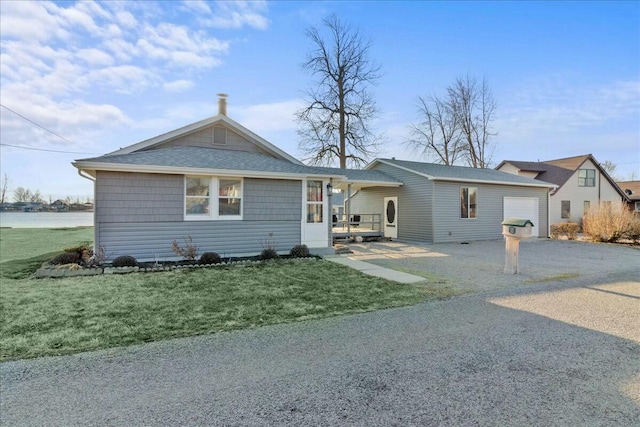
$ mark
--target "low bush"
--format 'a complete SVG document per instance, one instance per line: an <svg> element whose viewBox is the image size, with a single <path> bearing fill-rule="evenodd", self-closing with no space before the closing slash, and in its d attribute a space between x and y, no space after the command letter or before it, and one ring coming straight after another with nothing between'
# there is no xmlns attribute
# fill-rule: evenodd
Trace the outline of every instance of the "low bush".
<svg viewBox="0 0 640 427"><path fill-rule="evenodd" d="M309 255L309 251L307 246L303 244L301 245L297 245L293 247L290 251L290 256L293 257L297 258L304 257L308 257Z"/></svg>
<svg viewBox="0 0 640 427"><path fill-rule="evenodd" d="M81 256L77 252L73 251L71 252L64 252L56 256L51 260L51 264L57 265L74 264L78 264L81 260Z"/></svg>
<svg viewBox="0 0 640 427"><path fill-rule="evenodd" d="M191 235L189 235L183 239L185 243L184 247L180 246L176 240L173 240L172 245L172 250L178 255L184 258L185 260L193 262L198 258L198 248L193 242Z"/></svg>
<svg viewBox="0 0 640 427"><path fill-rule="evenodd" d="M113 267L134 267L138 265L137 261L134 257L126 255L122 256L120 256L115 258L112 262Z"/></svg>
<svg viewBox="0 0 640 427"><path fill-rule="evenodd" d="M635 215L630 225L629 230L625 233L624 238L631 240L632 242L636 244L640 242L640 216Z"/></svg>
<svg viewBox="0 0 640 427"><path fill-rule="evenodd" d="M221 263L221 258L218 253L212 252L204 252L200 258L199 263L202 264L208 265L209 264L217 264Z"/></svg>
<svg viewBox="0 0 640 427"><path fill-rule="evenodd" d="M585 215L583 219L583 230L584 234L594 241L601 242L616 242L624 238L633 230L636 218L633 212L628 209L625 203L601 203L596 206L591 208Z"/></svg>
<svg viewBox="0 0 640 427"><path fill-rule="evenodd" d="M563 223L552 224L550 228L551 236L552 238L556 239L563 236L570 240L575 240L579 231L580 227L578 223L567 222Z"/></svg>
<svg viewBox="0 0 640 427"><path fill-rule="evenodd" d="M259 259L262 260L276 259L280 257L278 255L276 250L271 248L265 248L267 249L262 250L259 256Z"/></svg>

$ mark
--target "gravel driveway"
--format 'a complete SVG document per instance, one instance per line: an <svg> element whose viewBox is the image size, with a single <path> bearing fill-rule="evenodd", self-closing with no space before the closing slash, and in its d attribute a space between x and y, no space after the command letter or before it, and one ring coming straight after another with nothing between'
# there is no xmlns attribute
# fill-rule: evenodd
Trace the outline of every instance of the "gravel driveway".
<svg viewBox="0 0 640 427"><path fill-rule="evenodd" d="M528 266L527 272L537 283L462 296L398 309L170 341L69 356L0 363L1 423L8 426L143 426L147 425L186 426L428 426L610 426L640 426L640 284L637 279L637 250L603 245L589 246L557 243L523 244L521 256L534 252L542 254L556 247L578 259L587 258L582 267L549 261L548 268ZM452 259L462 253L483 272L475 277L504 285L501 267L481 263L479 257L490 252L479 244L430 246ZM569 281L539 281L564 272L580 272ZM474 268L452 264L448 274L463 276ZM633 269L617 267L619 259L636 261ZM444 276L448 267L438 264ZM475 283L467 277L467 287Z"/></svg>
<svg viewBox="0 0 640 427"><path fill-rule="evenodd" d="M354 252L348 256L353 259L426 277L433 282L438 282L461 291L484 291L499 289L520 287L540 283L562 281L566 282L573 281L579 282L585 279L605 279L612 274L626 274L640 280L640 247L634 247L610 244L598 244L576 241L541 239L529 239L521 241L519 255L520 275L504 274L505 258L505 244L503 240L471 242L467 244L451 243L422 245L397 242L378 242L356 243L347 245Z"/></svg>

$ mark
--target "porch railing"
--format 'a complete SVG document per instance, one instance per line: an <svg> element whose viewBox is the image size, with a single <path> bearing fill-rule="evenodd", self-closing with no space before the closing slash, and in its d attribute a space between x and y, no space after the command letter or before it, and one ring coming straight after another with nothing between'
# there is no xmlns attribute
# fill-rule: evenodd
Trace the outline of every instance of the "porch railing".
<svg viewBox="0 0 640 427"><path fill-rule="evenodd" d="M382 234L382 214L374 214L369 213L365 214L333 214L332 221L332 226L334 234L341 234L345 233L350 234L357 234L360 232L376 232Z"/></svg>

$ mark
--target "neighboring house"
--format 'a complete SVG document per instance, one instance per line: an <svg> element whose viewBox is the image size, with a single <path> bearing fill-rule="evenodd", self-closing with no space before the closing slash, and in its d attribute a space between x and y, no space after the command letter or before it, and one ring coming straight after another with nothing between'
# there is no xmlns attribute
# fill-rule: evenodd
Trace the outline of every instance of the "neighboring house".
<svg viewBox="0 0 640 427"><path fill-rule="evenodd" d="M140 260L176 259L171 246L175 239L181 246L190 235L200 252L213 251L224 257L255 255L271 244L282 254L296 245L305 243L314 254L332 253L334 220L331 200L335 197L338 208L335 213L345 212L339 231L349 236L352 221L359 232L378 221L377 234L394 239L433 242L489 239L501 238L501 221L506 216L524 217L533 221L540 237L548 236L547 203L550 184L493 170L456 167L390 160L376 160L364 170L327 168L307 166L226 116L226 96L220 96L218 115L99 157L76 160L73 164L82 176L94 181L94 245L102 246L110 259L120 255L131 255ZM332 195L339 189L353 195L341 210L342 198Z"/></svg>
<svg viewBox="0 0 640 427"><path fill-rule="evenodd" d="M640 181L617 181L616 183L623 191L627 195L628 207L629 209L635 212L640 213Z"/></svg>
<svg viewBox="0 0 640 427"><path fill-rule="evenodd" d="M57 200L50 204L49 210L51 211L60 212L68 212L69 210L69 205L63 201L58 199L59 200Z"/></svg>
<svg viewBox="0 0 640 427"><path fill-rule="evenodd" d="M585 213L590 206L605 203L627 201L626 195L591 154L540 162L535 162L504 160L496 169L501 171L554 184L558 187L550 193L550 224L565 222L580 222Z"/></svg>
<svg viewBox="0 0 640 427"><path fill-rule="evenodd" d="M496 239L502 238L501 221L507 217L518 217L531 220L534 225L534 236L548 237L548 192L554 185L490 169L481 169L388 159L377 159L367 166L367 170L381 172L403 183L400 188L362 188L350 197L346 203L350 212L378 212L384 215L385 234L402 240L432 243ZM389 222L389 213L395 218Z"/></svg>

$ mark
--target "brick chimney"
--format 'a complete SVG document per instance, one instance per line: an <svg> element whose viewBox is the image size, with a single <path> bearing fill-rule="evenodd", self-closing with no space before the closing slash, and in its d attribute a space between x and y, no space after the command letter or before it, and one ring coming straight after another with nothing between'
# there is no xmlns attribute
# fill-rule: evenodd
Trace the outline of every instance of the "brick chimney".
<svg viewBox="0 0 640 427"><path fill-rule="evenodd" d="M228 95L224 93L219 93L217 94L218 98L218 114L226 116L227 114L227 99Z"/></svg>

